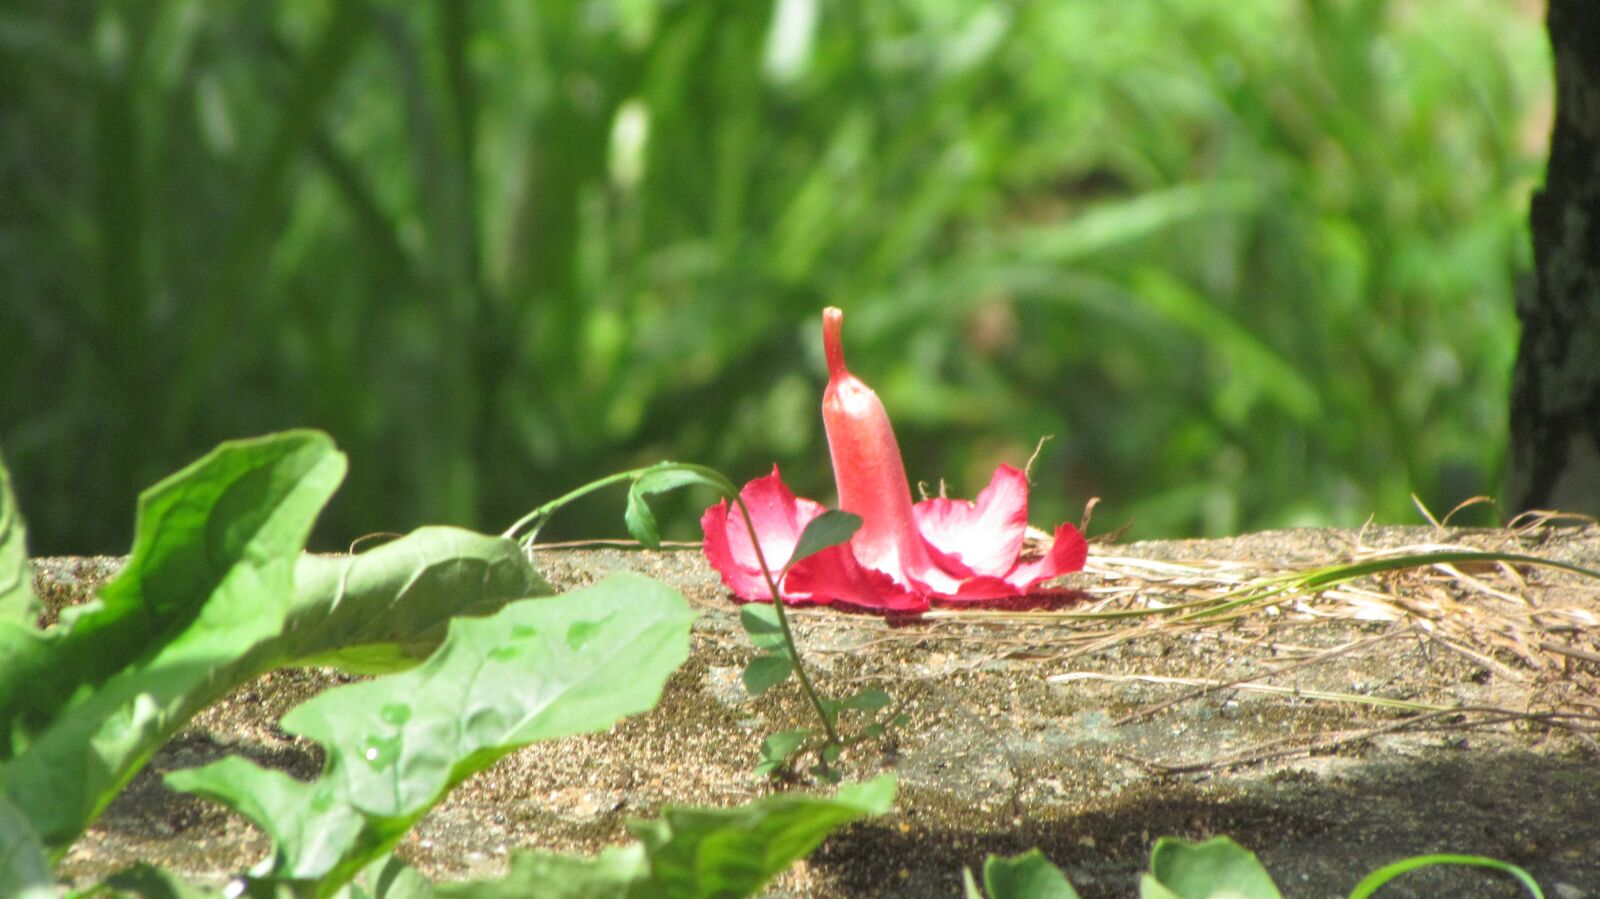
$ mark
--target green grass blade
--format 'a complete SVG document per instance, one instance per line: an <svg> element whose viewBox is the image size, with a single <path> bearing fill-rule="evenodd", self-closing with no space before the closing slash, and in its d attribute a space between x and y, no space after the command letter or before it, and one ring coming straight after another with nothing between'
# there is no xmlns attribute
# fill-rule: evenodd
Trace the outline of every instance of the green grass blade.
<svg viewBox="0 0 1600 899"><path fill-rule="evenodd" d="M1459 865L1480 867L1503 872L1517 879L1535 899L1544 899L1544 895L1539 886L1528 873L1518 866L1495 859L1481 856L1449 854L1433 854L1412 857L1385 866L1370 873L1360 881L1350 894L1350 899L1367 899L1386 883L1408 872L1435 865Z"/></svg>

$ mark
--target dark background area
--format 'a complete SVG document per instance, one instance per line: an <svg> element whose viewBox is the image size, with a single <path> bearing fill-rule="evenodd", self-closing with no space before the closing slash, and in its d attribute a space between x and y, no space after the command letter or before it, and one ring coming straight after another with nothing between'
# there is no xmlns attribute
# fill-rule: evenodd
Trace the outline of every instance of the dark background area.
<svg viewBox="0 0 1600 899"><path fill-rule="evenodd" d="M820 426L820 308L844 306L851 367L884 397L912 478L970 497L1000 461L1021 465L1049 434L1033 470L1035 524L1072 519L1098 494L1097 530L1132 521L1134 537L1216 534L1281 525L1417 521L1413 492L1436 513L1504 484L1508 381L1517 338L1513 286L1529 265L1526 202L1541 169L1550 116L1550 65L1537 3L1379 0L911 0L866 4L820 0L258 3L149 0L86 4L12 3L0 15L0 434L36 554L126 551L136 492L224 439L300 425L328 429L352 458L351 476L319 526L318 546L439 521L499 530L533 506L592 478L666 458L714 465L741 482L778 463L797 492L828 502L833 488ZM620 496L564 510L545 538L623 534ZM669 497L659 511L668 536L694 538L700 497Z"/></svg>

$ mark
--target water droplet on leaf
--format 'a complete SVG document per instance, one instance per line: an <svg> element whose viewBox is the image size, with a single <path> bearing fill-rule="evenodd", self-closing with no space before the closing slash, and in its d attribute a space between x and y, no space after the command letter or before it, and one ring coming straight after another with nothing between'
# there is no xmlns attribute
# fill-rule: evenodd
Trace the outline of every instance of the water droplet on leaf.
<svg viewBox="0 0 1600 899"><path fill-rule="evenodd" d="M401 739L397 736L389 737L367 736L360 745L361 757L373 768L380 769L393 766L399 757L401 748Z"/></svg>

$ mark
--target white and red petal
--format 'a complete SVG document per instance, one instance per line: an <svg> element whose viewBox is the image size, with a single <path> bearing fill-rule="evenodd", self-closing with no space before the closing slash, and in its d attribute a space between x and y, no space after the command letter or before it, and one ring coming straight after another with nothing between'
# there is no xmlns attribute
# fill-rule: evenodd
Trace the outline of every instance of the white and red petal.
<svg viewBox="0 0 1600 899"><path fill-rule="evenodd" d="M951 575L963 578L977 576L1003 578L1015 567L1025 536L1027 525L1028 482L1025 473L1009 465L1001 465L975 501L955 500L940 498L925 500L913 506L917 527L932 549L935 561Z"/></svg>
<svg viewBox="0 0 1600 899"><path fill-rule="evenodd" d="M1058 576L1082 570L1087 560L1087 543L1081 532L1068 522L1057 527L1051 547L1043 557L1034 561L1019 564L1004 578L1021 594L1026 594L1040 583Z"/></svg>

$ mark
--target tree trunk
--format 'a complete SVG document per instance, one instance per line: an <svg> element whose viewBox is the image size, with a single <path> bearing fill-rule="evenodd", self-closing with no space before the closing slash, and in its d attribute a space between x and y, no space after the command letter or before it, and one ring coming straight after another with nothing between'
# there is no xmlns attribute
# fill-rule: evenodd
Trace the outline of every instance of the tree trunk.
<svg viewBox="0 0 1600 899"><path fill-rule="evenodd" d="M1511 396L1511 511L1539 508L1600 515L1600 3L1595 0L1550 0L1547 23L1554 54L1556 109L1545 185L1532 198L1530 218L1536 268L1534 285L1519 297L1517 311L1523 327Z"/></svg>

